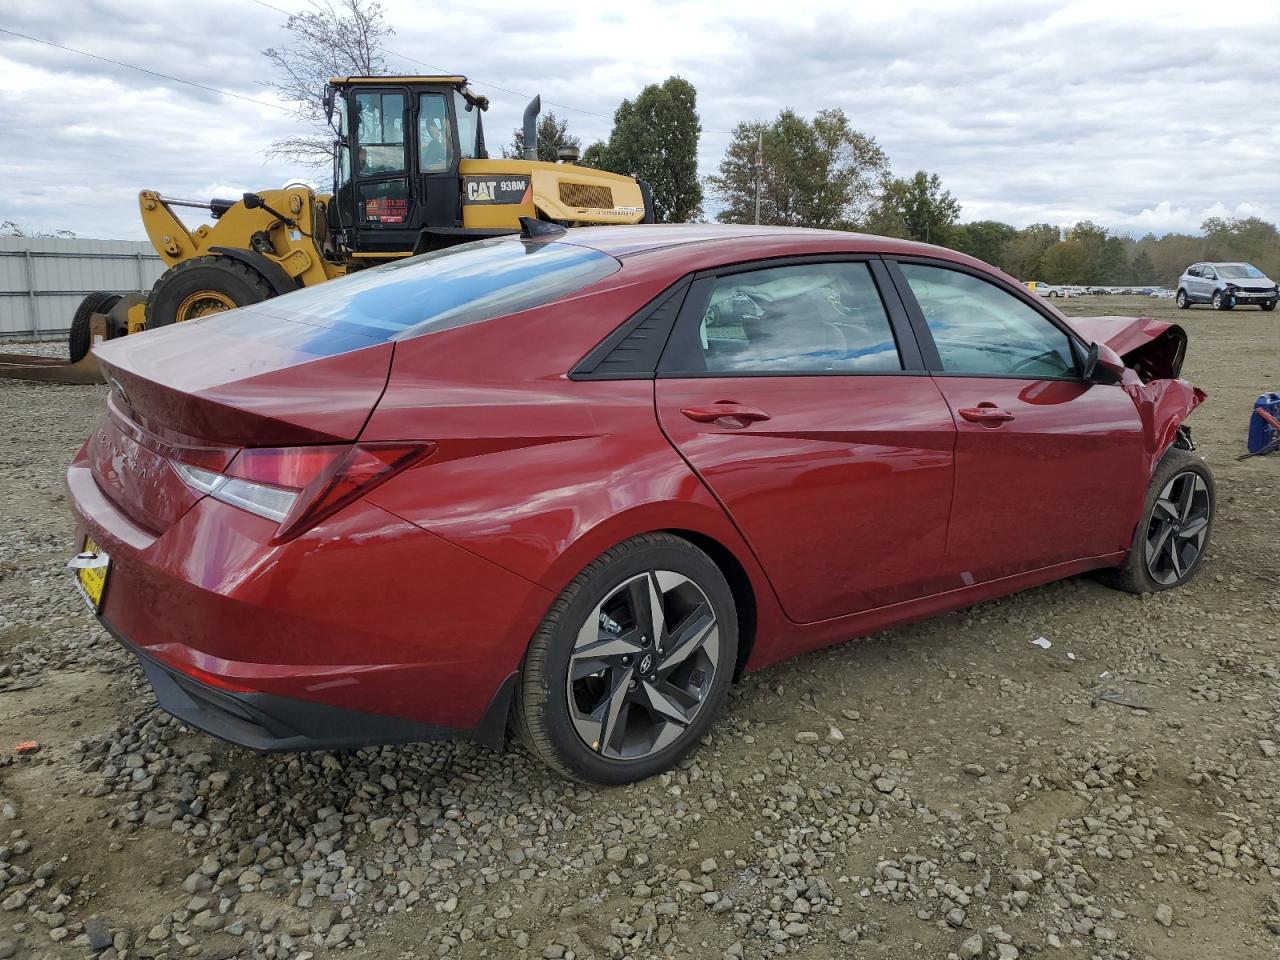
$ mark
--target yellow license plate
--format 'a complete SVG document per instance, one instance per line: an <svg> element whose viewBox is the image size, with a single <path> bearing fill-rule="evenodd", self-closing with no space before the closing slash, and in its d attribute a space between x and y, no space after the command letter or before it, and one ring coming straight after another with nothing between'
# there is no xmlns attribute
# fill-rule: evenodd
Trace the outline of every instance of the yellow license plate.
<svg viewBox="0 0 1280 960"><path fill-rule="evenodd" d="M110 567L109 556L90 539L86 537L81 553L72 562L74 571L79 587L95 612L100 608Z"/></svg>

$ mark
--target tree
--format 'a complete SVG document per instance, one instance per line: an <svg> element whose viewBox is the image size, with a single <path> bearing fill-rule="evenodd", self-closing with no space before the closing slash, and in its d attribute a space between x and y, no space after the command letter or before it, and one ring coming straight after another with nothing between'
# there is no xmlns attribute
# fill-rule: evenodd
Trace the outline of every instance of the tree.
<svg viewBox="0 0 1280 960"><path fill-rule="evenodd" d="M874 138L853 129L842 109L819 110L812 122L785 108L772 123L738 123L717 174L707 178L715 194L725 206L716 218L726 223L750 223L754 221L756 186L756 154L758 137L763 139L760 222L766 224L850 229L865 223L877 196L888 175L888 160Z"/></svg>
<svg viewBox="0 0 1280 960"><path fill-rule="evenodd" d="M1033 224L1021 230L1005 246L1006 269L1009 273L1022 280L1040 279L1041 261L1048 249L1061 240L1061 232L1058 227L1050 224Z"/></svg>
<svg viewBox="0 0 1280 960"><path fill-rule="evenodd" d="M284 26L291 38L283 46L266 48L263 53L276 68L279 78L268 85L282 98L295 104L298 118L317 130L318 134L289 136L276 141L269 147L268 156L306 165L323 166L332 162L334 137L323 102L324 91L329 80L338 76L368 76L385 72L385 58L380 49L382 42L395 31L385 23L382 5L368 0L333 0L310 0L310 8L290 15Z"/></svg>
<svg viewBox="0 0 1280 960"><path fill-rule="evenodd" d="M1121 285L1135 282L1124 237L1109 234L1102 244L1098 253L1092 279L1086 278L1075 282L1082 283L1093 283L1103 285Z"/></svg>
<svg viewBox="0 0 1280 960"><path fill-rule="evenodd" d="M1145 285L1155 284L1159 283L1159 275L1153 261L1145 249L1139 249L1131 261L1131 272L1134 283Z"/></svg>
<svg viewBox="0 0 1280 960"><path fill-rule="evenodd" d="M77 237L73 231L65 229L57 229L49 231L31 227L12 220L6 220L0 223L0 237L33 238L50 238L71 239Z"/></svg>
<svg viewBox="0 0 1280 960"><path fill-rule="evenodd" d="M948 191L943 190L939 176L921 170L909 179L892 179L886 184L868 219L867 228L869 232L929 243L946 244L960 213L960 204Z"/></svg>
<svg viewBox="0 0 1280 960"><path fill-rule="evenodd" d="M1207 259L1222 260L1238 260L1252 263L1269 274L1280 266L1280 234L1275 225L1254 217L1244 218L1208 218L1202 225L1205 248L1202 256Z"/></svg>
<svg viewBox="0 0 1280 960"><path fill-rule="evenodd" d="M1055 284L1071 284L1095 282L1092 278L1093 254L1085 240L1079 237L1069 237L1050 246L1041 257L1037 278Z"/></svg>
<svg viewBox="0 0 1280 960"><path fill-rule="evenodd" d="M554 163L559 159L558 151L562 147L580 148L580 139L567 133L568 121L560 118L552 111L540 116L537 123L536 132L537 160ZM524 155L524 132L522 128L518 128L513 131L512 143L503 149L503 157L510 159L522 159Z"/></svg>
<svg viewBox="0 0 1280 960"><path fill-rule="evenodd" d="M615 111L613 128L607 142L593 144L583 153L582 164L634 177L647 182L652 187L656 218L660 222L684 222L701 216L702 190L697 173L697 149L701 127L696 108L696 89L686 80L674 75L660 85L652 84L644 88L635 100L624 100Z"/></svg>
<svg viewBox="0 0 1280 960"><path fill-rule="evenodd" d="M1010 225L1003 222L988 220L959 224L954 227L945 245L1008 271L1009 270L1006 247L1017 235L1018 231Z"/></svg>

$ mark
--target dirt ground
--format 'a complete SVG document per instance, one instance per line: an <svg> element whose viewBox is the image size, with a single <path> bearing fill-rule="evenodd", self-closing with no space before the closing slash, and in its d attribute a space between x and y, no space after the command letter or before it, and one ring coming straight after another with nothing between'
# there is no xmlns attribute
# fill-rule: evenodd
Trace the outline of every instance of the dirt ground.
<svg viewBox="0 0 1280 960"><path fill-rule="evenodd" d="M293 957L347 953L364 957L852 957L1277 958L1280 946L1280 456L1236 462L1254 397L1280 387L1280 313L1177 311L1171 302L1133 298L1065 300L1065 312L1149 314L1183 323L1192 339L1184 374L1210 393L1190 423L1219 483L1217 526L1205 569L1191 586L1158 596L1131 597L1080 577L807 656L745 678L707 742L677 771L625 789L592 790L557 780L514 746L502 755L469 745L429 745L301 756L257 756L185 729L157 712L134 664L95 623L63 570L73 545L62 471L100 412L102 388L0 384L0 956ZM39 752L18 757L13 746L35 737Z"/></svg>

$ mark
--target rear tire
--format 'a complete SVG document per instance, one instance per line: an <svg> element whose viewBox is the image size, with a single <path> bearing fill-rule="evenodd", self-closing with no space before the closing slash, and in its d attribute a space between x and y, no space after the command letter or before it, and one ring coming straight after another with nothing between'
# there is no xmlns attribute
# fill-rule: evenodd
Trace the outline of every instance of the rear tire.
<svg viewBox="0 0 1280 960"><path fill-rule="evenodd" d="M1144 508L1124 565L1101 573L1103 581L1116 589L1137 594L1157 592L1183 585L1197 574L1210 541L1216 504L1216 489L1212 473L1203 459L1183 449L1171 448L1163 457L1153 475L1144 502Z"/></svg>
<svg viewBox="0 0 1280 960"><path fill-rule="evenodd" d="M1175 303L1179 309L1188 309L1190 305L1186 291L1182 289L1179 289L1176 296Z"/></svg>
<svg viewBox="0 0 1280 960"><path fill-rule="evenodd" d="M273 289L261 275L246 265L226 257L213 255L193 258L170 268L157 281L147 302L147 329L161 327L260 302L273 296Z"/></svg>
<svg viewBox="0 0 1280 960"><path fill-rule="evenodd" d="M72 319L69 338L69 358L71 363L76 363L87 355L92 345L90 320L93 313L106 314L122 299L120 295L103 292L95 292L87 295L82 301L75 312Z"/></svg>
<svg viewBox="0 0 1280 960"><path fill-rule="evenodd" d="M581 781L616 784L639 780L668 769L699 742L723 704L737 661L738 621L733 595L721 570L701 549L674 535L656 533L638 536L608 550L577 575L550 607L527 651L515 700L515 726L533 755L564 776Z"/></svg>

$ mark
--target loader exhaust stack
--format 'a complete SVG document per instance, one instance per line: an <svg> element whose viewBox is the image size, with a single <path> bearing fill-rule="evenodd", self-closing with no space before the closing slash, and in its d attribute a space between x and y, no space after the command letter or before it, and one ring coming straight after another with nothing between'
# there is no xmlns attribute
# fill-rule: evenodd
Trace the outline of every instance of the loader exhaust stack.
<svg viewBox="0 0 1280 960"><path fill-rule="evenodd" d="M523 116L523 126L524 160L529 161L538 161L537 135L537 121L540 111L540 95L535 95L525 109Z"/></svg>

